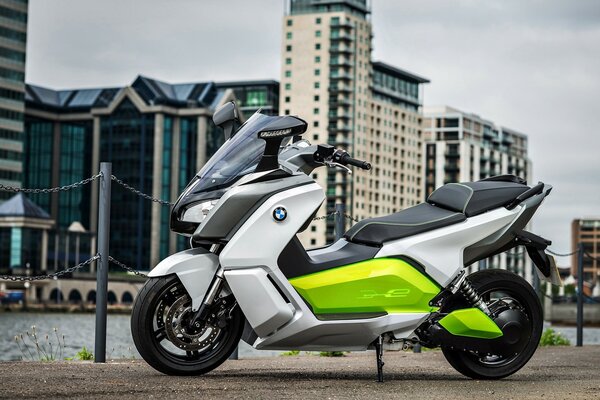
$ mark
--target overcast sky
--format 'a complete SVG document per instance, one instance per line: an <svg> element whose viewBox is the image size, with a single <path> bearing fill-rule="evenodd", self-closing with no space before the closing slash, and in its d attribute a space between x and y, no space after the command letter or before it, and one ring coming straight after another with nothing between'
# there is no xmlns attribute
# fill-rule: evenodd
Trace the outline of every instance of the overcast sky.
<svg viewBox="0 0 600 400"><path fill-rule="evenodd" d="M556 187L534 219L534 231L554 241L553 249L564 252L570 249L570 221L582 216L600 216L600 132L597 127L600 114L600 1L514 0L481 1L373 0L374 58L427 77L432 81L425 89L425 105L449 105L481 116L527 134L535 181L541 180ZM140 74L171 82L279 78L283 0L200 1L194 0L30 0L28 45L26 78L28 82L59 89L130 84ZM559 259L559 265L568 265L569 259Z"/></svg>

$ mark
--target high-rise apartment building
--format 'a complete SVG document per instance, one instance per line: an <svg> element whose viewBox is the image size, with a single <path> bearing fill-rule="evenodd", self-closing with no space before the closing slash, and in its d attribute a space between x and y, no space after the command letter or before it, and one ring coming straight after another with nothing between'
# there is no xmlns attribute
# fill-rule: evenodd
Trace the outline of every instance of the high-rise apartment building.
<svg viewBox="0 0 600 400"><path fill-rule="evenodd" d="M336 203L345 203L348 212L359 218L372 217L393 212L423 200L423 192L421 151L422 137L420 108L422 99L420 85L428 80L383 63L373 63L371 59L372 33L369 4L366 0L290 0L286 5L283 27L280 109L283 113L298 115L308 122L309 128L304 137L314 143L328 143L346 150L355 157L370 161L374 168L370 171L356 171L352 177L341 171L321 169L315 171L314 176L318 183L327 189L327 199L320 213L333 212ZM333 239L333 220L323 220L315 222L301 237L306 246L320 246Z"/></svg>
<svg viewBox="0 0 600 400"><path fill-rule="evenodd" d="M583 276L585 284L584 287L587 295L591 294L590 288L593 287L593 296L600 296L600 218L584 218L573 220L571 225L572 245L573 250L578 249L579 243L583 244L585 255L583 259ZM578 260L578 254L576 253L571 256L571 272L573 276L577 276Z"/></svg>
<svg viewBox="0 0 600 400"><path fill-rule="evenodd" d="M425 178L426 196L444 183L474 181L496 175L509 174L515 175L527 180L531 180L531 165L527 151L527 136L514 130L496 124L477 115L463 112L447 106L424 108L424 132ZM521 274L531 281L531 262L521 249L515 249L480 262L471 268L502 268Z"/></svg>
<svg viewBox="0 0 600 400"><path fill-rule="evenodd" d="M11 186L20 187L22 183L23 133L24 103L24 86L27 28L28 0L0 0L0 183ZM0 203L13 195L8 192L0 192Z"/></svg>
<svg viewBox="0 0 600 400"><path fill-rule="evenodd" d="M131 85L124 87L57 91L32 85L26 86L24 183L28 187L53 187L79 181L97 173L101 161L111 162L114 175L145 193L167 201L175 201L181 191L224 141L223 132L212 124L212 114L219 105L236 98L235 91L242 95L241 107L245 115L261 108L277 114L277 81L256 81L221 83L207 82L183 84L172 84L140 76ZM151 268L162 258L187 246L186 238L171 233L169 229L170 208L147 201L115 184L112 193L111 230L111 253L125 263L143 269ZM89 249L93 254L97 209L97 184L59 193L30 195L31 200L45 210L56 223L55 232L51 232L47 265L62 267L65 260L75 261L71 254L57 253L53 249L64 249L66 245L66 229L77 220L92 235ZM89 255L81 251L81 260Z"/></svg>

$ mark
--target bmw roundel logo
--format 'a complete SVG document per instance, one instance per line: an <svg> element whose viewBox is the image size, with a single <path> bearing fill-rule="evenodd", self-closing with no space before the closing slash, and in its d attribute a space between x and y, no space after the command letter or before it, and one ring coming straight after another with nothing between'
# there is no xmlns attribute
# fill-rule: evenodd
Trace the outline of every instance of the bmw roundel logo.
<svg viewBox="0 0 600 400"><path fill-rule="evenodd" d="M273 210L273 217L277 222L281 222L285 220L287 217L287 212L285 208L283 207L278 207Z"/></svg>

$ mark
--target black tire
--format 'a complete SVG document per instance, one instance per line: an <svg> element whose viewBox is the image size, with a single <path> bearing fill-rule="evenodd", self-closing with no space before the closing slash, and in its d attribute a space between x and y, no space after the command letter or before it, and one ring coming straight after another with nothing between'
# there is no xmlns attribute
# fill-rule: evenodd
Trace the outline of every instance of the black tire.
<svg viewBox="0 0 600 400"><path fill-rule="evenodd" d="M520 303L531 322L532 327L528 341L522 351L515 356L502 362L492 363L487 363L472 353L459 350L454 350L442 345L443 354L449 363L460 373L470 378L484 380L494 380L503 378L513 374L519 370L528 362L535 352L539 343L543 325L543 316L542 309L539 299L530 284L518 275L504 270L484 270L470 274L468 278L473 288L485 299L485 293L492 291L508 292ZM445 303L442 312L448 312L461 308L470 307L462 295L458 294Z"/></svg>
<svg viewBox="0 0 600 400"><path fill-rule="evenodd" d="M160 334L160 340L155 333L159 330L155 328L157 309L163 300L175 292L180 298L187 295L183 286L175 274L166 277L150 278L146 283L136 298L133 308L131 319L132 336L137 349L144 360L155 369L165 374L172 375L199 375L204 374L218 367L229 357L239 343L244 325L244 317L238 305L233 304L227 325L220 330L213 343L212 342L206 351L186 352L186 355L177 354L162 346L173 342L164 334ZM174 345L174 350L180 350Z"/></svg>

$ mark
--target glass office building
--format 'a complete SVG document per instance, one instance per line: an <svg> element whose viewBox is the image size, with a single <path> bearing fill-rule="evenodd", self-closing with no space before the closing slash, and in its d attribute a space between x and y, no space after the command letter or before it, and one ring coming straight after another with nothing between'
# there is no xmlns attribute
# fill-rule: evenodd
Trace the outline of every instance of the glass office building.
<svg viewBox="0 0 600 400"><path fill-rule="evenodd" d="M154 197L173 202L191 179L223 142L222 131L212 124L212 114L219 105L231 100L238 100L244 117L262 107L266 113L278 113L277 81L255 81L220 83L213 82L172 84L140 76L131 85L124 87L57 91L27 84L26 93L24 181L28 187L52 187L79 181L98 172L100 161L112 162L113 174L135 188ZM111 255L128 265L148 270L166 256L187 246L186 238L172 234L169 229L170 208L144 199L113 183L111 218ZM89 253L94 253L98 194L96 183L69 191L50 194L37 194L30 197L56 221L57 244L50 243L49 257L53 256L52 248L62 249L66 244L67 228L75 221L80 222L90 234ZM57 267L62 267L62 260L66 259L63 251L56 251ZM49 269L53 269L55 259L49 259Z"/></svg>
<svg viewBox="0 0 600 400"><path fill-rule="evenodd" d="M22 139L24 111L24 85L26 50L28 5L28 0L0 0L0 183L11 186L20 187L22 183L22 168L23 146ZM13 195L9 192L0 192L0 203Z"/></svg>

